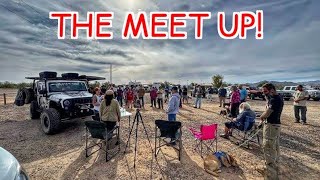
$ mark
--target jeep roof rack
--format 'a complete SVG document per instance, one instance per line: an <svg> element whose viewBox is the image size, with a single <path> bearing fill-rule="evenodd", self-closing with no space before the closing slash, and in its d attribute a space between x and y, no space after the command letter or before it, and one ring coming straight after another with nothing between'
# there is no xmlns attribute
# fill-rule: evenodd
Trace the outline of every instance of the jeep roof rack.
<svg viewBox="0 0 320 180"><path fill-rule="evenodd" d="M104 80L106 79L102 77L92 76L81 75L77 78L73 78L75 79L69 78L58 77L52 78L48 78L32 77L25 77L26 79L39 80L76 80L89 81L100 80Z"/></svg>

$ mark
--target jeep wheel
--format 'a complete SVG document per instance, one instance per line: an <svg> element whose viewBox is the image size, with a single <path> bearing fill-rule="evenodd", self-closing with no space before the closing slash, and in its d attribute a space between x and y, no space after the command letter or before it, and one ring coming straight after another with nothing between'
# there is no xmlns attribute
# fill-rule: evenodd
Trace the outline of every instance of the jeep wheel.
<svg viewBox="0 0 320 180"><path fill-rule="evenodd" d="M33 119L38 119L40 117L40 113L38 111L38 105L37 101L32 101L30 105L30 118Z"/></svg>
<svg viewBox="0 0 320 180"><path fill-rule="evenodd" d="M53 134L59 129L60 121L60 116L59 112L55 109L51 108L47 109L45 109L41 114L40 118L41 120L41 125L42 129L45 133L46 134Z"/></svg>

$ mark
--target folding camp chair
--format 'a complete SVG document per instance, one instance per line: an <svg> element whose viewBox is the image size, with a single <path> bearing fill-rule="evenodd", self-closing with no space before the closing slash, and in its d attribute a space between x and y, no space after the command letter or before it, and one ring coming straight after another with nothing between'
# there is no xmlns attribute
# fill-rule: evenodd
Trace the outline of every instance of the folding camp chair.
<svg viewBox="0 0 320 180"><path fill-rule="evenodd" d="M106 161L108 161L113 157L119 152L120 152L120 146L119 127L117 124L112 130L108 130L106 124L102 122L96 121L85 121L86 131L86 136L85 134L86 140L86 157L88 157L95 153L96 151L97 153L100 149L106 152ZM111 156L109 160L108 155L108 151L110 147L109 146L110 141L115 135L117 139L117 141L116 145L118 145L118 152ZM88 145L88 141L90 134L92 139L98 139L103 140L98 143L94 142L91 142L95 144L91 146ZM88 155L88 150L94 147L98 145L99 149L89 154ZM103 149L103 142L105 142L107 148Z"/></svg>
<svg viewBox="0 0 320 180"><path fill-rule="evenodd" d="M178 151L179 155L179 162L181 159L182 142L181 137L182 137L181 122L175 121L160 120L156 120L155 123L155 157L157 157L157 155L162 146L168 145L172 147ZM172 145L172 142L179 142L178 147L175 147L175 145ZM172 138L170 139L175 141L167 142L164 140L167 138ZM158 133L158 129L160 130L160 134ZM157 140L158 138L158 142L157 144Z"/></svg>
<svg viewBox="0 0 320 180"><path fill-rule="evenodd" d="M250 136L256 136L258 145L260 145L260 141L259 134L257 132L258 128L259 129L255 123L255 119L249 116L246 116L246 120L244 124L243 131L240 127L240 123L238 126L238 128L233 129L237 131L239 136L241 136L240 133L244 134L243 135L242 139L240 143L242 143L246 141L250 138L250 141L253 142L254 142L253 137ZM249 142L247 142L247 148L249 148Z"/></svg>
<svg viewBox="0 0 320 180"><path fill-rule="evenodd" d="M194 128L189 128L189 129L197 141L199 141L196 146L197 147L199 147L200 144L200 153L201 157L203 157L202 155L203 143L204 145L203 141L207 141L211 140L213 141L209 144L211 145L206 145L209 150L210 148L214 142L216 143L215 152L217 151L217 134L218 124L212 124L210 125L201 125L200 127L200 131L198 131Z"/></svg>

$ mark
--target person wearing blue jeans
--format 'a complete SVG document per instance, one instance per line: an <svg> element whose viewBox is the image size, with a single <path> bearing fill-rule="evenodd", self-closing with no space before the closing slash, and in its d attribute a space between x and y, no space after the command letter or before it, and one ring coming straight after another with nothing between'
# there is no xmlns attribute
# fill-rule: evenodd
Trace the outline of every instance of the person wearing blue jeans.
<svg viewBox="0 0 320 180"><path fill-rule="evenodd" d="M200 110L201 106L201 101L203 94L202 88L198 85L198 86L195 92L196 97L195 104L194 108L199 108Z"/></svg>
<svg viewBox="0 0 320 180"><path fill-rule="evenodd" d="M176 121L176 115L179 111L180 100L180 96L178 92L178 89L175 85L172 89L172 95L169 100L168 107L166 111L166 112L168 116L168 121ZM171 139L171 142L174 146L175 142L175 139ZM178 135L177 133L177 135L176 138Z"/></svg>

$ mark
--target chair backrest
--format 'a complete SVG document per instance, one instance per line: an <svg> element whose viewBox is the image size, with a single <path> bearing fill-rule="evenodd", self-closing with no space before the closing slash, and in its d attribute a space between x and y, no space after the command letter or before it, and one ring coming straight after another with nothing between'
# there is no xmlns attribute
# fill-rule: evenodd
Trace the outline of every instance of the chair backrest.
<svg viewBox="0 0 320 180"><path fill-rule="evenodd" d="M255 118L248 116L246 116L246 119L244 123L244 131L249 131L252 127L255 122Z"/></svg>
<svg viewBox="0 0 320 180"><path fill-rule="evenodd" d="M105 123L97 121L85 121L85 124L88 129L90 133L92 138L103 139L105 139L106 133L106 127Z"/></svg>
<svg viewBox="0 0 320 180"><path fill-rule="evenodd" d="M181 122L177 121L158 120L156 120L155 123L156 127L160 129L160 133L161 133L160 137L175 138L177 132L181 127Z"/></svg>
<svg viewBox="0 0 320 180"><path fill-rule="evenodd" d="M215 139L217 134L217 132L218 124L212 124L210 125L201 125L200 130L202 134L202 135L201 139L204 140Z"/></svg>

